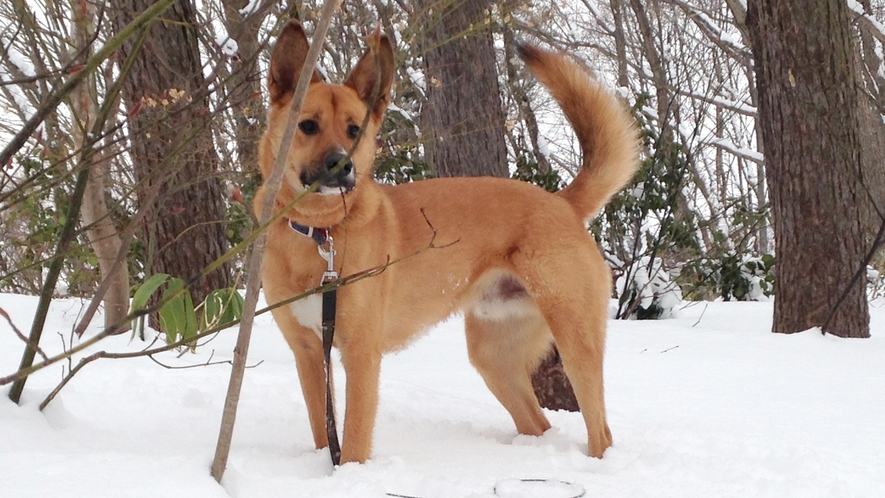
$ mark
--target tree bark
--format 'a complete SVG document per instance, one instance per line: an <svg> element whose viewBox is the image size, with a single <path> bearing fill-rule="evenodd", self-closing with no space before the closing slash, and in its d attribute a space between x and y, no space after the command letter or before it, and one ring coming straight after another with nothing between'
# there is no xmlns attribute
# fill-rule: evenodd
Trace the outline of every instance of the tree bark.
<svg viewBox="0 0 885 498"><path fill-rule="evenodd" d="M217 174L218 159L213 145L208 104L206 96L193 4L191 0L177 0L166 12L161 20L151 24L142 49L124 86L123 99L129 110L129 134L135 178L140 184L138 195L140 203L151 185L160 184L160 195L151 206L145 218L143 233L148 274L165 273L188 281L225 252L228 246L224 226L225 214L222 191ZM202 302L211 290L231 286L230 266L226 265L191 284L190 291L195 303ZM114 25L117 29L151 4L151 0L128 0L117 3L113 18ZM134 47L129 42L118 51L119 60L124 60Z"/></svg>
<svg viewBox="0 0 885 498"><path fill-rule="evenodd" d="M747 23L752 39L759 99L759 118L766 149L766 167L769 183L777 256L773 332L791 333L821 326L824 332L844 337L869 337L869 316L863 278L852 283L853 275L862 270L865 252L861 207L867 194L863 183L858 111L858 83L848 9L843 0L811 0L801 3L764 0L749 0L747 12Z"/></svg>
<svg viewBox="0 0 885 498"><path fill-rule="evenodd" d="M488 10L493 2L489 0L416 0L415 5L420 12L423 23L423 44L427 97L422 116L426 159L438 176L509 176L504 130L505 119L500 100L496 61Z"/></svg>

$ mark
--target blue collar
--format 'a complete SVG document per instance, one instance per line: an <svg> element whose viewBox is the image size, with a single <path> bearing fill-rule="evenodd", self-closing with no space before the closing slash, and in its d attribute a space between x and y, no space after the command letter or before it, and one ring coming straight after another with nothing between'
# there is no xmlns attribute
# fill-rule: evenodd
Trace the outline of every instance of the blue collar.
<svg viewBox="0 0 885 498"><path fill-rule="evenodd" d="M324 228L320 228L310 227L299 224L293 220L288 220L288 221L291 228L300 234L311 238L320 246L324 246L329 237L328 236L328 230Z"/></svg>

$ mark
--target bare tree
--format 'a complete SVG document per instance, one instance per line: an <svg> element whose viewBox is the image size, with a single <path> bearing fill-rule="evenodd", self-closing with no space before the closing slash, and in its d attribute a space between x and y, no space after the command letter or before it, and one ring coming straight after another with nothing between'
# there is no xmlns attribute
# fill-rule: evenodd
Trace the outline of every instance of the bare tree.
<svg viewBox="0 0 885 498"><path fill-rule="evenodd" d="M123 247L106 201L109 175L108 161L111 151L105 150L89 166L92 170L87 181L82 210L83 222L99 264L101 280L108 280L107 291L103 299L105 310L104 318L106 328L122 322L121 333L130 327L124 320L129 310L129 275L124 253L118 258ZM73 123L72 138L75 143L85 146L99 110L98 89L94 77L88 77L85 82L72 91L70 102ZM90 2L82 2L82 8L73 8L73 46L81 55L81 65L92 54L91 45L96 35L97 6Z"/></svg>

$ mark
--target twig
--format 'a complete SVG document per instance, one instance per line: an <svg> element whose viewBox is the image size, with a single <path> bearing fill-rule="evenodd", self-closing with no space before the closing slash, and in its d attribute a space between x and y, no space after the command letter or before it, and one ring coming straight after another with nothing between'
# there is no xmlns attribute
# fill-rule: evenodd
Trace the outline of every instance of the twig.
<svg viewBox="0 0 885 498"><path fill-rule="evenodd" d="M71 369L61 382L43 401L39 406L40 411L44 410L49 403L73 377L82 368L89 363L98 359L104 351L101 351L85 357L81 359L75 368Z"/></svg>
<svg viewBox="0 0 885 498"><path fill-rule="evenodd" d="M211 361L214 356L214 349L209 358L206 362L196 364L176 366L168 365L160 361L152 355L147 355L148 358L158 365L169 370L181 370L227 364L232 365L232 360ZM265 360L261 360L253 365L246 366L245 368L254 368L262 364Z"/></svg>
<svg viewBox="0 0 885 498"><path fill-rule="evenodd" d="M242 383L260 285L260 278L267 241L267 232L263 232L254 243L248 266L250 273L247 280L246 293L242 319L234 352L232 371L224 407L216 450L211 469L211 474L220 484L228 460L236 414ZM320 19L314 33L314 37L301 70L290 107L287 122L281 140L280 149L275 159L272 172L265 184L266 192L259 218L264 225L271 218L275 201L276 195L282 184L284 168L300 116L302 106L316 62L333 14L342 0L326 0Z"/></svg>
<svg viewBox="0 0 885 498"><path fill-rule="evenodd" d="M701 314L698 318L696 322L692 325L692 328L696 327L699 324L703 317L706 311L709 304L708 302L705 302L704 309L703 309Z"/></svg>
<svg viewBox="0 0 885 498"><path fill-rule="evenodd" d="M48 359L47 355L40 349L39 345L31 342L15 325L8 314L7 314L3 308L0 308L0 316L3 316L7 321L13 330L16 335L29 347L34 348L37 353L45 360Z"/></svg>
<svg viewBox="0 0 885 498"><path fill-rule="evenodd" d="M175 0L158 0L107 42L96 55L89 59L82 70L76 73L51 95L35 114L28 120L0 153L0 164L6 164L13 156L22 147L37 128L45 119L66 97L77 86L103 62L108 58L129 38L137 31L143 28L172 4Z"/></svg>

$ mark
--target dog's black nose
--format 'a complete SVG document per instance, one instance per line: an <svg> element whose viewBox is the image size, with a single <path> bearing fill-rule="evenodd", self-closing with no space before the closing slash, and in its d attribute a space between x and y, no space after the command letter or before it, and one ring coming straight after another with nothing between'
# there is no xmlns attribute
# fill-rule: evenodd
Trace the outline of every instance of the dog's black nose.
<svg viewBox="0 0 885 498"><path fill-rule="evenodd" d="M341 169L337 172L336 176L343 177L350 174L353 169L353 164L346 154L337 152L329 154L326 158L325 163L326 168L330 171L334 169L337 165L343 161L347 161L342 164Z"/></svg>

